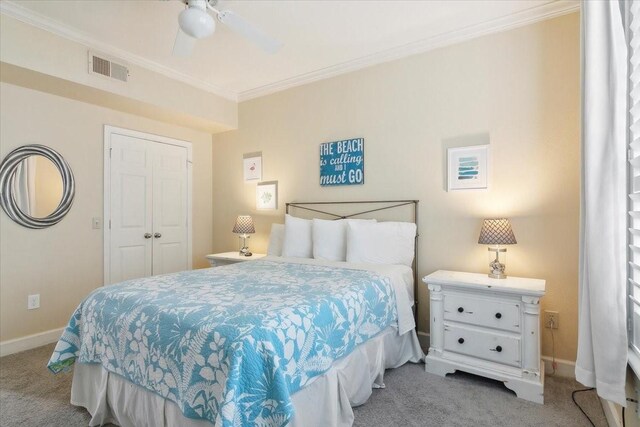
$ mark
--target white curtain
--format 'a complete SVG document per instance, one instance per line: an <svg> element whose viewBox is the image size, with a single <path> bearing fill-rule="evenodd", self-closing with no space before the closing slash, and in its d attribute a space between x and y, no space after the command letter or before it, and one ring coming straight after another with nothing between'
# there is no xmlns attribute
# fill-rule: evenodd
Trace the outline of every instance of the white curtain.
<svg viewBox="0 0 640 427"><path fill-rule="evenodd" d="M598 396L625 406L625 378L628 348L626 326L626 163L628 75L628 49L625 35L624 0L582 1L582 159L581 222L579 280L579 313L578 352L575 372L577 380L587 386L596 387Z"/></svg>
<svg viewBox="0 0 640 427"><path fill-rule="evenodd" d="M36 193L35 189L36 181L36 156L30 156L19 163L13 178L13 194L17 205L20 210L27 215L34 216L36 211Z"/></svg>

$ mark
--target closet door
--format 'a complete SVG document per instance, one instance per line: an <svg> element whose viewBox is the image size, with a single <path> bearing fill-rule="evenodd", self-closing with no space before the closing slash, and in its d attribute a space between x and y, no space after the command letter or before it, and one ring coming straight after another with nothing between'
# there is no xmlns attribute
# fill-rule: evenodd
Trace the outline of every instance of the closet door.
<svg viewBox="0 0 640 427"><path fill-rule="evenodd" d="M117 283L131 279L186 270L190 269L189 250L189 224L188 149L182 146L154 141L147 139L113 133L110 140L111 145L109 169L109 200L110 224L108 242L109 260L105 267L109 269L108 283Z"/></svg>
<svg viewBox="0 0 640 427"><path fill-rule="evenodd" d="M148 147L152 144L145 140L122 135L113 134L111 140L110 200L111 208L110 253L110 267L110 279L111 283L152 275L152 192L153 188L152 179L154 160L153 152Z"/></svg>
<svg viewBox="0 0 640 427"><path fill-rule="evenodd" d="M153 165L153 263L152 271L154 275L188 270L188 220L187 149L179 146L158 143L153 145L154 160Z"/></svg>

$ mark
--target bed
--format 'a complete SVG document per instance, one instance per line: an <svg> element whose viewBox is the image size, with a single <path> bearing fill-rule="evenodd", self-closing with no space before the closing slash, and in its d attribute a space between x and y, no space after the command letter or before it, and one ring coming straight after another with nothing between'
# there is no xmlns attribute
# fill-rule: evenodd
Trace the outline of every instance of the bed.
<svg viewBox="0 0 640 427"><path fill-rule="evenodd" d="M424 358L416 336L413 312L415 270L406 265L338 261L293 257L269 256L260 260L220 267L138 279L94 290L76 310L56 347L48 366L54 373L75 365L70 403L86 408L92 415L90 425L112 423L124 426L278 426L351 425L354 421L351 407L365 403L374 387L384 387L383 370Z"/></svg>

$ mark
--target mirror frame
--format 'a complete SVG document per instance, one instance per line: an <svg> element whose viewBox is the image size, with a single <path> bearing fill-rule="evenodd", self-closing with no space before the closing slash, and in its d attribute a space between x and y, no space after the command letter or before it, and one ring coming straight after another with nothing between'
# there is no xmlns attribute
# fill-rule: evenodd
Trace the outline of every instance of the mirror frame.
<svg viewBox="0 0 640 427"><path fill-rule="evenodd" d="M36 144L31 144L16 148L7 155L0 165L0 205L7 215L15 222L27 228L38 229L49 227L61 221L71 208L75 194L75 180L70 167L59 153L47 146ZM57 168L61 175L63 185L62 198L57 208L49 215L43 218L38 218L28 215L21 211L16 202L12 186L13 176L19 164L25 159L33 155L40 155L50 160Z"/></svg>

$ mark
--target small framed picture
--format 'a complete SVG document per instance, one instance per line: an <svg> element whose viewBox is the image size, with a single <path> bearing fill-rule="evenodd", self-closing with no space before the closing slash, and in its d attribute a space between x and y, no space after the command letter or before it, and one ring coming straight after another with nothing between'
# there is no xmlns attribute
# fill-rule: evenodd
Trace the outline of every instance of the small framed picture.
<svg viewBox="0 0 640 427"><path fill-rule="evenodd" d="M448 176L447 191L481 189L488 189L489 146L490 145L476 145L476 146L453 148L449 148L447 151Z"/></svg>
<svg viewBox="0 0 640 427"><path fill-rule="evenodd" d="M267 182L262 182L257 184L256 189L256 208L262 210L277 210L277 181L269 181Z"/></svg>
<svg viewBox="0 0 640 427"><path fill-rule="evenodd" d="M245 182L260 181L262 178L262 155L261 151L256 153L249 153L243 155L243 173Z"/></svg>

